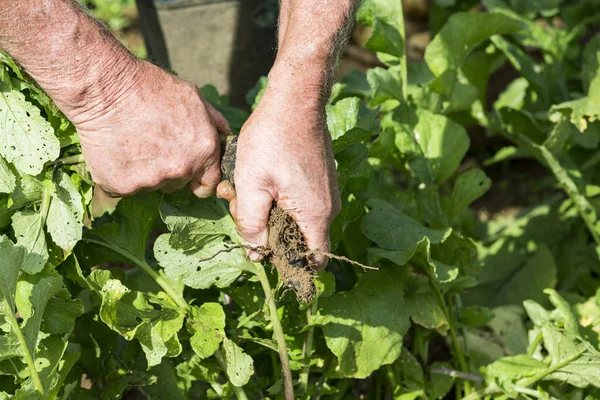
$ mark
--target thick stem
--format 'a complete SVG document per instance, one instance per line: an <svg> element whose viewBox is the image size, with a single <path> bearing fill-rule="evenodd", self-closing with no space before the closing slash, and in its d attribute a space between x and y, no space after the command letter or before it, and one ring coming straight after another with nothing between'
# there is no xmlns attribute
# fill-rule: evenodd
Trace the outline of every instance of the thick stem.
<svg viewBox="0 0 600 400"><path fill-rule="evenodd" d="M30 372L30 376L32 380L37 391L43 396L45 396L45 391L43 385L36 369L33 357L29 351L26 340L21 330L13 312L15 311L13 310L5 313L5 318L10 325L18 340L21 347L23 351L23 356ZM5 308L9 308L8 306Z"/></svg>
<svg viewBox="0 0 600 400"><path fill-rule="evenodd" d="M552 373L565 366L577 359L583 354L585 350L581 350L581 351L577 353L573 356L539 373L531 377L519 380L517 383L520 386L526 387L531 385L541 380Z"/></svg>
<svg viewBox="0 0 600 400"><path fill-rule="evenodd" d="M527 355L529 356L533 356L534 353L538 346L542 343L543 339L543 336L541 332L540 332L529 346L527 351Z"/></svg>
<svg viewBox="0 0 600 400"><path fill-rule="evenodd" d="M127 252L112 244L102 240L88 237L84 237L81 241L91 243L105 247L124 257L134 265L140 268L150 276L171 298L180 308L187 310L189 306L184 298L162 277L155 271L146 262L135 257Z"/></svg>
<svg viewBox="0 0 600 400"><path fill-rule="evenodd" d="M241 387L237 386L230 382L237 399L240 400L248 400L248 398L243 387ZM220 349L217 349L215 353L215 358L216 358L219 365L224 373L226 374L226 363L225 363L223 355Z"/></svg>
<svg viewBox="0 0 600 400"><path fill-rule="evenodd" d="M308 387L310 371L310 364L312 352L313 343L314 339L314 333L315 329L311 326L307 331L304 344L303 353L303 361L304 365L300 373L300 386L302 393L308 393ZM312 316L317 312L318 300L315 300L311 306L311 307L307 309L307 322L310 326Z"/></svg>
<svg viewBox="0 0 600 400"><path fill-rule="evenodd" d="M272 291L266 272L261 264L257 263L253 263L256 269L256 274L261 284L267 300L269 309L270 317L282 367L283 376L286 400L294 400L294 392L292 376L284 333L278 314L276 302L271 292Z"/></svg>
<svg viewBox="0 0 600 400"><path fill-rule="evenodd" d="M430 285L448 323L448 328L450 335L453 354L457 361L461 371L465 373L469 373L465 359L457 337L456 330L454 326L454 321L451 317L449 310L443 295L440 290L430 270L425 269L429 279ZM468 397L472 390L471 381L463 381L464 394Z"/></svg>
<svg viewBox="0 0 600 400"><path fill-rule="evenodd" d="M399 11L400 9L399 26L400 31L402 38L402 45L403 49L400 57L401 74L402 82L402 94L405 100L407 97L408 86L407 81L408 74L407 67L406 42L405 23L403 9L403 5L400 1Z"/></svg>
<svg viewBox="0 0 600 400"><path fill-rule="evenodd" d="M68 156L57 160L53 163L51 165L58 167L62 166L63 165L73 165L86 163L83 155L81 154L77 154L79 155Z"/></svg>

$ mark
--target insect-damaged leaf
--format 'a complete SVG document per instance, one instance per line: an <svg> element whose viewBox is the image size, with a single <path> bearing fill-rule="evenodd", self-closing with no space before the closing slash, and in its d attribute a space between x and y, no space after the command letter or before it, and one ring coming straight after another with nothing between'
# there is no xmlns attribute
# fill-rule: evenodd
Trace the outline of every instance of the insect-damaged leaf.
<svg viewBox="0 0 600 400"><path fill-rule="evenodd" d="M40 110L25 99L23 94L0 83L0 132L0 153L7 161L12 163L21 171L32 175L36 175L41 172L45 162L53 161L59 156L60 146L59 140L55 137L51 124L40 115Z"/></svg>
<svg viewBox="0 0 600 400"><path fill-rule="evenodd" d="M171 234L163 234L157 240L154 247L155 257L169 278L176 281L181 281L186 285L193 288L204 289L214 285L218 287L228 287L244 270L253 271L253 266L247 259L244 250L240 248L216 254L220 251L226 250L228 246L220 240L205 243L202 249L186 251L175 248L171 245ZM195 246L190 243L190 247Z"/></svg>
<svg viewBox="0 0 600 400"><path fill-rule="evenodd" d="M242 386L247 383L254 372L254 363L251 357L247 354L235 343L227 338L224 338L222 344L224 360L226 365L226 373L231 383L236 386Z"/></svg>
<svg viewBox="0 0 600 400"><path fill-rule="evenodd" d="M103 322L128 340L138 339L145 354L149 366L159 365L164 356L171 357L177 356L181 351L181 346L177 334L183 325L184 315L175 303L163 292L155 294L129 290L119 279L114 279L109 271L98 270L93 272L88 279L92 289L102 297L102 303L100 309L100 316Z"/></svg>
<svg viewBox="0 0 600 400"><path fill-rule="evenodd" d="M85 255L79 259L95 266L96 259L101 260L120 261L128 263L145 263L146 245L157 217L158 217L158 207L160 203L160 195L155 193L127 197L121 200L117 206L115 213L111 216L112 221L97 227L85 233Z"/></svg>
<svg viewBox="0 0 600 400"><path fill-rule="evenodd" d="M203 359L212 356L219 346L225 337L225 314L220 304L216 303L205 303L199 307L194 306L190 308L186 322L186 327L192 336L190 339L190 343L195 353Z"/></svg>
<svg viewBox="0 0 600 400"><path fill-rule="evenodd" d="M81 195L78 191L69 175L62 171L56 175L58 176L54 185L54 191L50 205L46 222L47 229L54 242L67 252L71 251L77 243L82 237L83 221L84 209Z"/></svg>

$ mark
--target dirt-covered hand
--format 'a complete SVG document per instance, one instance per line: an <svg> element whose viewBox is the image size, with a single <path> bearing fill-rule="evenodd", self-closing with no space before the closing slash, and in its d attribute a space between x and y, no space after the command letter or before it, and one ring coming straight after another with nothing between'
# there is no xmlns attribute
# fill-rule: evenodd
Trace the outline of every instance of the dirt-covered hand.
<svg viewBox="0 0 600 400"><path fill-rule="evenodd" d="M175 191L189 184L196 195L203 197L212 195L220 179L219 159L220 155L219 132L228 133L229 127L224 117L204 100L194 85L170 74L147 62L138 61L121 73L117 81L97 92L102 94L101 98L94 98L79 107L63 107L66 115L77 127L87 165L95 182L108 193L114 195L128 195L142 191L161 190L165 192Z"/></svg>
<svg viewBox="0 0 600 400"><path fill-rule="evenodd" d="M274 201L295 220L304 236L306 243L311 250L329 251L329 228L332 220L339 211L340 203L330 135L327 131L321 103L317 96L298 97L298 93L277 92L268 88L259 105L242 129L238 142L235 173L235 194L227 183L220 184L217 194L231 201L230 208L243 238L250 246L265 246L267 242L269 213ZM315 269L324 268L328 257L315 255L312 260ZM254 260L261 259L257 253L250 251L249 256Z"/></svg>

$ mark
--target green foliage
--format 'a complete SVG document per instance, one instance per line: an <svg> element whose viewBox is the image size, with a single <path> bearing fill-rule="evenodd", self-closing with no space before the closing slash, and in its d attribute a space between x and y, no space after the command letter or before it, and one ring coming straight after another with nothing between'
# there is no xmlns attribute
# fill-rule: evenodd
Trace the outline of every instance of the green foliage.
<svg viewBox="0 0 600 400"><path fill-rule="evenodd" d="M113 212L93 220L91 213L92 183L82 161L75 128L25 73L6 55L0 56L0 269L0 398L121 398L134 391L158 399L252 398L278 399L294 389L296 398L350 398L354 392L365 398L426 399L456 398L471 399L600 399L600 225L598 218L600 179L594 168L600 161L599 89L600 41L586 28L600 19L600 8L594 2L485 0L483 10L464 12L478 2L436 1L430 14L433 37L422 62L407 63L402 2L391 0L366 0L358 14L358 22L373 27L367 45L385 64L363 73L353 72L334 88L327 109L327 125L332 136L343 206L332 227L331 240L336 253L379 269L366 271L336 259L316 279L317 295L311 304L298 304L270 268L247 260L232 218L221 199L198 199L188 190L165 195L156 193L123 198ZM469 207L493 186L483 169L464 161L470 149L470 134L478 129L511 141L483 164L487 166L528 157L546 170L546 192L553 194L510 217L477 220ZM239 132L249 113L233 108L212 86L202 91ZM517 76L495 98L489 99L491 79L502 66L513 68ZM248 96L249 105L257 106L266 84L265 77Z"/></svg>

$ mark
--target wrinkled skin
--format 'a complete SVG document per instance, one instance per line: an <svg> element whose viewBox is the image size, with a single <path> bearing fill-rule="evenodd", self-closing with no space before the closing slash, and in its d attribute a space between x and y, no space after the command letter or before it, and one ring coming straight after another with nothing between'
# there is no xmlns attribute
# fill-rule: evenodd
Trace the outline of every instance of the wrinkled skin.
<svg viewBox="0 0 600 400"><path fill-rule="evenodd" d="M79 132L83 153L94 181L108 194L123 196L145 191L158 190L169 192L178 190L189 184L196 195L206 197L213 195L220 178L220 153L219 132L225 134L229 132L229 126L224 117L204 100L194 85L170 74L147 62L136 63L135 71L129 71L122 89L112 88L110 97L97 102L97 106L68 110L67 115L75 124Z"/></svg>

